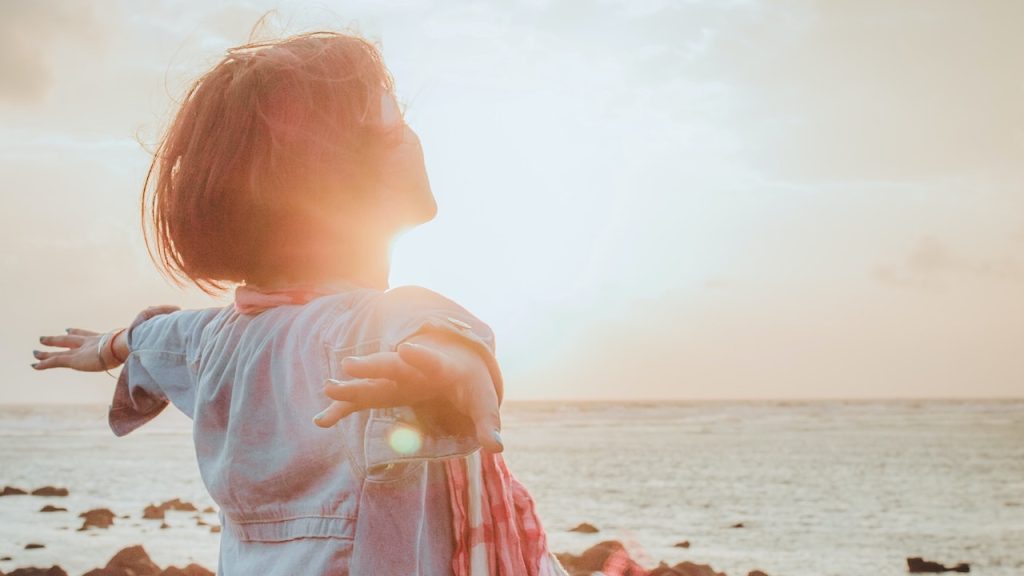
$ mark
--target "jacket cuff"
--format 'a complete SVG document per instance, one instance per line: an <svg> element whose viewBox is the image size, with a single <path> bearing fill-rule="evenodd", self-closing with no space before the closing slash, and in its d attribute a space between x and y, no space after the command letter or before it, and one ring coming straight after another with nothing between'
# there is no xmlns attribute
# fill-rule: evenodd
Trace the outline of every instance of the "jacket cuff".
<svg viewBox="0 0 1024 576"><path fill-rule="evenodd" d="M108 407L108 424L113 433L119 437L126 435L156 417L169 403L168 399L154 394L139 386L132 386L133 374L146 370L140 364L138 354L133 350L131 338L133 329L143 322L157 315L169 312L161 309L148 308L137 315L125 332L129 353L121 369L113 394L111 403Z"/></svg>

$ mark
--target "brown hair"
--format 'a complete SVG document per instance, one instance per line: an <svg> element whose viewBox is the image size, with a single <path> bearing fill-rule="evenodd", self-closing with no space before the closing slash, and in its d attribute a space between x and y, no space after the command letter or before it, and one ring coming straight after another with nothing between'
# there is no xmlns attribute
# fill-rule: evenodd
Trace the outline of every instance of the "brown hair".
<svg viewBox="0 0 1024 576"><path fill-rule="evenodd" d="M293 264L281 246L288 243L294 255L303 241L312 239L310 216L362 200L370 192L379 172L383 152L402 138L399 130L380 121L382 98L393 98L393 81L376 47L363 38L332 32L315 32L268 42L255 42L231 49L217 65L191 85L157 149L142 188L142 218L147 251L162 272L180 287L189 281L211 295L226 289L226 283L273 275ZM146 223L151 218L155 255Z"/></svg>

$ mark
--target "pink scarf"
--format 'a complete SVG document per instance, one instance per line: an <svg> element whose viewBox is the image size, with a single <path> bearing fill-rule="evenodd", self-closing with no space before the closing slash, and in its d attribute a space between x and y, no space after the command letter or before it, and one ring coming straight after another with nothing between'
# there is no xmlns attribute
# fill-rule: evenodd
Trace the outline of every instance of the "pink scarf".
<svg viewBox="0 0 1024 576"><path fill-rule="evenodd" d="M509 472L501 453L489 453L479 450L468 457L447 459L445 465L451 504L455 543L452 566L454 576L555 576L566 574L547 547L546 537L529 491ZM348 289L359 288L355 284L340 283L329 286L301 286L272 290L262 290L253 286L242 285L236 288L234 306L240 314L254 314L279 305L302 305L318 297Z"/></svg>
<svg viewBox="0 0 1024 576"><path fill-rule="evenodd" d="M558 576L565 573L553 555L548 551L545 533L535 509L534 501L525 487L512 475L500 453L487 453L481 450L463 459L449 459L445 461L452 512L455 540L452 570L453 576Z"/></svg>
<svg viewBox="0 0 1024 576"><path fill-rule="evenodd" d="M332 284L322 285L300 285L286 288L267 290L250 285L239 285L235 290L234 308L240 314L257 314L269 308L281 305L301 305L322 296L347 290L360 289L358 285L347 282L337 282Z"/></svg>

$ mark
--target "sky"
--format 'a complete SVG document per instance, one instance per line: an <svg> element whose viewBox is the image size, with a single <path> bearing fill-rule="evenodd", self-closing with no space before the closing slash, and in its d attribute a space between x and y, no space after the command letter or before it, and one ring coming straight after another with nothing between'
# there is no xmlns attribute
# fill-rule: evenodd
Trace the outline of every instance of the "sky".
<svg viewBox="0 0 1024 576"><path fill-rule="evenodd" d="M508 400L587 400L1024 397L1024 34L1024 4L1015 0L685 1L620 0L264 2L12 1L0 3L0 309L0 403L108 402L114 381L106 375L30 369L37 337L75 326L103 331L127 325L141 308L166 303L195 308L229 304L168 283L149 260L141 237L138 202L149 155L187 84L248 38L255 23L271 10L260 38L320 29L356 31L379 43L410 123L420 136L439 209L437 219L400 237L394 245L390 285L424 285L462 304L494 329Z"/></svg>

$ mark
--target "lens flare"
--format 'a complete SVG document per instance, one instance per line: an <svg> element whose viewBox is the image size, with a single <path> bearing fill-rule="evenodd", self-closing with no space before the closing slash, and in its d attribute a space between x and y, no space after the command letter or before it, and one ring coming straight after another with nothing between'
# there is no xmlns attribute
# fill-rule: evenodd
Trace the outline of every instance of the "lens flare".
<svg viewBox="0 0 1024 576"><path fill-rule="evenodd" d="M394 451L401 454L413 454L419 451L422 445L422 438L420 432L412 427L404 426L396 426L389 435L389 444Z"/></svg>

